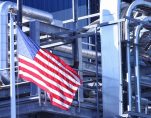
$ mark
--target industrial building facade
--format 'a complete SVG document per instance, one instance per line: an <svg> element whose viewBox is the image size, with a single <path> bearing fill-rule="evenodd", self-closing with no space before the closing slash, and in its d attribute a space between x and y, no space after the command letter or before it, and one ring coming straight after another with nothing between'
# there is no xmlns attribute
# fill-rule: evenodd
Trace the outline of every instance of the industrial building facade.
<svg viewBox="0 0 151 118"><path fill-rule="evenodd" d="M0 78L1 82L0 91L0 118L14 118L13 115L19 118L103 118L147 118L151 117L151 65L151 44L150 19L151 4L150 0L70 0L21 0L22 2L20 10L18 10L17 0L1 0L0 3ZM82 81L82 85L78 89L69 110L63 110L51 104L51 100L45 91L42 90L34 84L28 81L25 81L18 77L18 47L17 39L18 35L16 31L17 27L16 24L21 27L22 31L37 45L42 49L46 49L62 59L78 73ZM15 109L12 110L13 100L15 98ZM12 82L14 82L14 89L12 89ZM13 95L13 90L15 90L15 95ZM11 112L14 111L15 115Z"/></svg>

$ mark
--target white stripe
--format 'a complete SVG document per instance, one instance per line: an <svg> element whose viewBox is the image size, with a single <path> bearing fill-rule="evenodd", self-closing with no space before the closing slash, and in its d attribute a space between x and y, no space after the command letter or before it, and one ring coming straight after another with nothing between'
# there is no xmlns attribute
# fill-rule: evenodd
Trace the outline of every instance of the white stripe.
<svg viewBox="0 0 151 118"><path fill-rule="evenodd" d="M36 57L47 65L48 63L50 67L51 65L52 68L60 73L68 79L78 85L79 85L79 81L78 83L75 79L72 78L74 77L72 77L60 69L54 65L52 64L48 61L39 55L37 53Z"/></svg>
<svg viewBox="0 0 151 118"><path fill-rule="evenodd" d="M66 104L55 98L53 98L52 101L62 106L67 108L67 110L70 106Z"/></svg>
<svg viewBox="0 0 151 118"><path fill-rule="evenodd" d="M53 89L48 86L42 81L36 78L28 73L24 72L21 70L19 70L19 74L23 75L30 78L31 79L45 88L46 88L51 92L49 93L53 92L52 93L57 95L64 99L65 100L71 103L72 101L72 99L67 97L63 95L58 91Z"/></svg>
<svg viewBox="0 0 151 118"><path fill-rule="evenodd" d="M42 53L54 62L59 66L66 70L67 71L73 76L74 76L74 77L79 83L80 85L80 81L79 77L78 77L69 70L66 68L59 62L54 58L52 57L41 49L39 51Z"/></svg>
<svg viewBox="0 0 151 118"><path fill-rule="evenodd" d="M27 61L28 62L33 64L44 71L48 74L52 76L65 84L72 89L76 91L77 90L77 86L76 88L74 85L72 85L65 80L61 78L61 77L50 71L44 67L40 65L40 64L35 61L30 61L32 60L21 55L19 55L19 59L20 58Z"/></svg>
<svg viewBox="0 0 151 118"><path fill-rule="evenodd" d="M41 78L42 76L42 79L46 81L51 84L52 84L58 88L71 95L74 96L74 94L73 93L62 86L54 81L48 78L42 74L34 68L31 67L24 64L20 62L19 61L19 66L24 67L22 68L26 68L32 72L40 76Z"/></svg>

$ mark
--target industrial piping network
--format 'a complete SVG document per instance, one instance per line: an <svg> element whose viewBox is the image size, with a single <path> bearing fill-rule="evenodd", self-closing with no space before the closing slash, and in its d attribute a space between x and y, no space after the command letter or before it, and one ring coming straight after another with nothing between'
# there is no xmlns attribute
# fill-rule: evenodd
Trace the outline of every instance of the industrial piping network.
<svg viewBox="0 0 151 118"><path fill-rule="evenodd" d="M9 78L6 70L5 70L8 66L7 65L7 50L8 45L7 38L7 33L8 35L7 28L8 22L7 20L8 16L8 12L11 8L12 9L16 12L16 4L11 2L2 2L0 5L0 26L1 24L0 31L0 51L1 49L0 56L0 69L5 69L2 71L1 72L1 76L3 77L4 81L8 81L9 82L8 78ZM125 40L127 40L127 45L126 49L127 49L126 53L127 57L127 71L128 89L128 96L129 104L128 102L129 107L128 111L132 111L132 106L133 108L132 101L132 86L131 79L132 81L132 76L131 71L132 73L131 66L131 59L130 44L131 40L130 35L130 23L131 25L130 19L126 19L125 24ZM135 48L135 73L137 85L137 108L137 112L141 112L141 100L140 83L140 79L139 60L139 54L138 47L140 32L144 25L142 24L138 25L136 25L135 32L134 36L135 36L134 40ZM50 13L24 6L23 9L23 15L29 17L44 21L51 24L53 20L53 16ZM126 14L126 17L131 18L132 18L132 14L135 9L139 6L143 6L151 8L151 3L143 0L141 1L134 1L129 7ZM83 56L86 57L90 58L94 58L95 54L95 52L91 51L87 52L87 50L82 50ZM67 46L64 46L60 47L56 47L56 50L63 51L67 53L71 53L72 48ZM149 16L145 16L145 17L143 20L144 22L149 21L151 21L151 19ZM100 56L101 56L101 54L97 55Z"/></svg>
<svg viewBox="0 0 151 118"><path fill-rule="evenodd" d="M1 24L0 31L0 61L0 65L1 75L0 80L2 80L4 84L9 84L9 78L8 73L6 68L8 68L8 60L7 56L8 48L7 50L8 45L8 41L7 37L8 31L7 32L8 18L8 12L11 10L16 13L17 13L17 7L16 3L11 2L7 1L5 2L0 2L0 26ZM44 11L40 10L25 6L23 6L22 13L23 11L23 16L35 19L51 24L53 22L53 18L52 14L49 13ZM82 52L84 57L91 58L95 58L95 51L91 51L85 50L83 48ZM72 53L72 48L67 46L59 46L61 47L56 47L55 50L61 51L67 53ZM100 53L98 55L100 58Z"/></svg>
<svg viewBox="0 0 151 118"><path fill-rule="evenodd" d="M0 3L0 35L0 46L1 50L0 55L0 68L1 78L0 78L3 82L4 84L8 84L10 80L9 81L8 66L8 17L9 11L16 13L17 12L16 8L16 4L11 2L4 2ZM50 24L52 23L53 19L52 15L50 13L35 9L28 7L23 6L23 14L24 16L40 20L46 22ZM86 50L82 50L83 56L84 57L95 59L96 55L100 56L100 53L96 54L96 52L94 51ZM64 51L64 52L69 53L73 53L71 52L72 48L67 46L62 46L62 47L55 49L59 51L65 50ZM12 24L11 28L13 25L13 23L10 24ZM12 34L12 29L11 32ZM95 33L96 35L96 30ZM11 54L13 54L12 52ZM14 38L14 35L13 36Z"/></svg>
<svg viewBox="0 0 151 118"><path fill-rule="evenodd" d="M137 98L136 99L137 103L135 104L137 104L136 109L137 107L137 112L141 112L141 92L140 88L141 90L140 81L140 69L139 65L140 67L139 62L140 62L139 59L139 44L140 36L140 32L143 28L144 26L145 25L141 24L137 26L135 30L135 35L133 36L135 36L134 40L135 50L134 49L135 57L135 70L136 82L137 86L136 84L137 88L136 92L137 94ZM143 22L146 22L151 21L151 17L147 17L143 19Z"/></svg>
<svg viewBox="0 0 151 118"><path fill-rule="evenodd" d="M129 111L132 111L132 92L131 77L131 69L130 54L130 33L129 28L130 24L130 20L126 19L125 26L125 41L126 39L128 43L127 44L127 66L128 72L127 72L128 88L128 93L129 107ZM136 76L135 74L137 81L137 100L138 112L141 112L141 107L140 103L141 105L140 100L141 99L140 92L140 78L139 65L139 61L138 46L136 46L135 52L136 56L135 58L136 62L135 67L135 72ZM125 16L130 18L132 14L133 10L139 6L143 6L150 7L151 9L151 4L150 2L142 1L134 1L129 7L126 14L127 15ZM139 25L139 27L138 25L135 31L135 37L136 35L135 42L133 43L138 44L139 34L140 31L143 25ZM143 20L147 21L145 20L150 20L149 18L147 18Z"/></svg>

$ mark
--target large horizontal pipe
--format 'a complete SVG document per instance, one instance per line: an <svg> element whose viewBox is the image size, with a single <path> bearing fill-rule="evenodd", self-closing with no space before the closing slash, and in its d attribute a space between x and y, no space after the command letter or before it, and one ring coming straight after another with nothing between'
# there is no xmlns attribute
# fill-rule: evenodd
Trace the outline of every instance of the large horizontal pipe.
<svg viewBox="0 0 151 118"><path fill-rule="evenodd" d="M82 55L84 58L95 59L96 55L96 52L91 50L86 49L82 49ZM60 47L56 47L52 49L54 50L65 53L72 54L72 47L66 46L58 46ZM98 53L98 58L102 57L101 56L101 53ZM17 53L15 49L14 51L15 55ZM8 51L8 55L10 55L10 51Z"/></svg>
<svg viewBox="0 0 151 118"><path fill-rule="evenodd" d="M87 58L94 59L95 59L96 55L96 52L94 51L89 50L85 49L82 49L82 56ZM60 47L56 47L53 49L61 52L70 53L71 55L72 51L72 47L66 46L58 46ZM101 54L102 53L98 53L98 57L100 58Z"/></svg>
<svg viewBox="0 0 151 118"><path fill-rule="evenodd" d="M22 10L23 16L24 16L40 20L48 23L52 23L53 19L53 17L51 13L37 9L25 6L24 5ZM0 6L0 11L4 11L0 13L3 14L4 14L4 15L8 13L9 12L3 12L7 9L8 10L10 10L11 7L13 10L13 12L17 13L17 4L12 2L6 1L4 2L0 2L1 6L0 4L1 8Z"/></svg>

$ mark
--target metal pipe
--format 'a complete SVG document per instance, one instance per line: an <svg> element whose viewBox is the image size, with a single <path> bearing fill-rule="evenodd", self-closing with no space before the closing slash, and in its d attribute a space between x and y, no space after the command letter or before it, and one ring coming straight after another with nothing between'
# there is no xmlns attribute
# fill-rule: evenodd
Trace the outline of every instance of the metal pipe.
<svg viewBox="0 0 151 118"><path fill-rule="evenodd" d="M8 22L8 11L11 9L13 9L13 11L17 11L16 8L17 7L15 3L7 1L3 2L0 2L0 27L1 25L0 30L0 69L3 69L8 67L7 59L8 57L7 58L8 47L7 49L8 45L8 38L7 36L8 32L7 28ZM43 21L51 23L53 19L53 17L50 13L39 10L32 8L23 6L23 15L25 16L34 18L39 20L43 20ZM9 82L8 71L5 70L0 72L0 81L1 79L4 83L5 84L9 84Z"/></svg>
<svg viewBox="0 0 151 118"><path fill-rule="evenodd" d="M24 16L36 19L47 22L48 23L52 23L53 22L53 18L52 14L51 14L48 12L47 12L40 10L25 6L23 6L22 13L23 11L23 16Z"/></svg>
<svg viewBox="0 0 151 118"><path fill-rule="evenodd" d="M130 45L129 40L130 42L129 29L129 25L128 27L127 22L125 22L125 32L128 34L125 34L125 40L129 41L127 43L126 52L127 50L127 75L128 89L128 98L129 102L128 100L129 107L128 110L131 111L132 109L132 92L131 88L132 90L131 83L131 71L130 56Z"/></svg>
<svg viewBox="0 0 151 118"><path fill-rule="evenodd" d="M140 78L139 63L139 51L138 46L139 40L138 42L139 38L140 30L141 30L143 25L142 24L138 26L137 25L135 32L135 37L134 41L135 45L135 74L137 82L136 81L137 85L137 112L141 112L140 97L141 99L140 90Z"/></svg>
<svg viewBox="0 0 151 118"><path fill-rule="evenodd" d="M132 109L132 94L131 79L131 71L130 56L130 38L129 29L129 25L130 21L126 19L125 24L125 40L127 40L127 74L128 88L128 92L129 106L129 111L133 110ZM136 7L141 5L144 6L151 7L151 3L150 2L142 1L134 1L129 7L126 14L127 17L131 17L132 12Z"/></svg>
<svg viewBox="0 0 151 118"><path fill-rule="evenodd" d="M87 6L87 13L89 16L91 12L90 9L91 11L90 6L90 0L86 0L88 1L87 4L88 8ZM92 48L93 47L89 44L92 44L92 40L91 37L88 37L88 44L89 42L88 49L91 50ZM90 17L89 19L88 17L88 25L90 25L91 21Z"/></svg>
<svg viewBox="0 0 151 118"><path fill-rule="evenodd" d="M24 1L20 0L17 0L17 24L21 29L22 23L22 2Z"/></svg>
<svg viewBox="0 0 151 118"><path fill-rule="evenodd" d="M14 63L14 23L13 25L14 22L13 17L11 12L10 14L10 90L11 104L11 118L16 118L16 99L15 84L15 69L14 66L15 68Z"/></svg>
<svg viewBox="0 0 151 118"><path fill-rule="evenodd" d="M97 37L97 28L96 26L95 33L95 44L96 58L95 57L96 65L96 85L97 83L96 87L97 85L96 90L97 94L96 95L97 109L97 118L99 118L99 98L98 85L99 87L98 78L98 50Z"/></svg>
<svg viewBox="0 0 151 118"><path fill-rule="evenodd" d="M76 29L77 28L78 14L78 0L72 0L72 8L73 22L73 29Z"/></svg>
<svg viewBox="0 0 151 118"><path fill-rule="evenodd" d="M78 40L77 39L73 39L72 46L73 61L73 66L76 68L78 68L79 64L78 53L79 53L78 46ZM72 8L73 22L73 30L76 30L77 28L78 14L78 0L72 0ZM74 35L76 34L75 32Z"/></svg>
<svg viewBox="0 0 151 118"><path fill-rule="evenodd" d="M0 27L1 25L0 30L0 69L3 69L8 67L8 62L7 64L8 56L7 58L8 47L7 49L8 45L8 38L7 36L8 32L7 28L8 18L8 8L11 8L11 5L9 4L6 3L8 2L4 2L0 4ZM6 70L2 71L0 73L0 78L3 82L5 84L9 84L9 82L8 71Z"/></svg>
<svg viewBox="0 0 151 118"><path fill-rule="evenodd" d="M135 32L135 37L134 41L135 45L135 72L136 76L135 74L137 81L137 108L138 106L137 110L139 110L136 112L141 112L141 104L140 103L141 99L141 95L140 80L140 76L139 61L139 48L138 50L139 38L140 31L143 27L143 24L140 24L140 25L136 27ZM148 18L144 18L143 21L151 21L151 17L146 17Z"/></svg>
<svg viewBox="0 0 151 118"><path fill-rule="evenodd" d="M86 58L95 59L96 53L95 55L95 51L88 50L86 49L82 49L82 56ZM63 52L71 54L72 52L72 47L66 46L58 46L60 47L56 47L53 49L61 52ZM98 52L98 58L102 57L101 56L101 53Z"/></svg>
<svg viewBox="0 0 151 118"><path fill-rule="evenodd" d="M74 40L73 38L72 47L73 60L73 64L74 68L81 68L79 63L81 63L78 61L83 61L81 60L83 59L79 60L80 49L83 50L80 48L79 50L79 46L82 45L80 40L78 40L75 38ZM76 30L78 25L77 23L78 21L78 0L72 0L72 8L73 22L73 30ZM80 106L81 108L80 100L81 102L80 98L81 100L80 94L84 94L83 93L83 90L82 93L81 92L82 89L78 89L78 99L79 113L80 111ZM82 73L80 73L80 76L82 76ZM75 31L74 36L76 33Z"/></svg>
<svg viewBox="0 0 151 118"><path fill-rule="evenodd" d="M51 13L37 9L25 6L22 6L22 12L23 16L24 16L40 20L48 23L52 23L53 21L53 17ZM6 12L0 13L3 14L7 14L9 9L12 8L13 8L13 11L17 13L17 7L16 3L10 2L11 1L7 1L3 2L0 2L1 3L0 6L0 12L1 10ZM7 12L5 11L7 8Z"/></svg>

